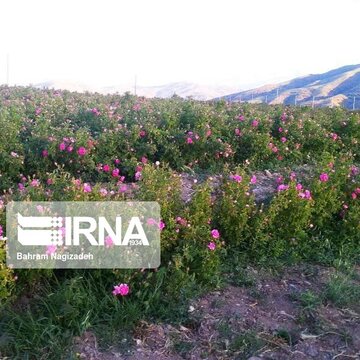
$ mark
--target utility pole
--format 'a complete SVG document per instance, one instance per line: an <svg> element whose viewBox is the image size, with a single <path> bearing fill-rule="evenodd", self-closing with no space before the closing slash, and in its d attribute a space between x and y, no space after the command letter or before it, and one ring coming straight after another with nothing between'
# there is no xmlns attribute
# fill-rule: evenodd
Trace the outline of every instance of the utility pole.
<svg viewBox="0 0 360 360"><path fill-rule="evenodd" d="M312 99L312 108L314 108L315 104L315 96L313 96Z"/></svg>
<svg viewBox="0 0 360 360"><path fill-rule="evenodd" d="M137 93L137 75L135 75L134 91L135 97Z"/></svg>
<svg viewBox="0 0 360 360"><path fill-rule="evenodd" d="M279 88L277 88L276 97L280 96L279 95Z"/></svg>
<svg viewBox="0 0 360 360"><path fill-rule="evenodd" d="M297 104L297 95L295 95L295 98L294 103L296 107Z"/></svg>
<svg viewBox="0 0 360 360"><path fill-rule="evenodd" d="M354 95L353 100L353 110L355 110L355 105L356 99Z"/></svg>
<svg viewBox="0 0 360 360"><path fill-rule="evenodd" d="M265 102L267 105L267 94L265 97Z"/></svg>
<svg viewBox="0 0 360 360"><path fill-rule="evenodd" d="M6 83L9 87L10 71L10 58L9 54L7 54L6 63Z"/></svg>

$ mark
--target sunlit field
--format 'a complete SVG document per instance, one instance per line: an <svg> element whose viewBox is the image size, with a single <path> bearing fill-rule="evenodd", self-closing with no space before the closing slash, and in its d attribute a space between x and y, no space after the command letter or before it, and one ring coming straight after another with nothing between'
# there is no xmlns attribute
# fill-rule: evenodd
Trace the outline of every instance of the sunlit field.
<svg viewBox="0 0 360 360"><path fill-rule="evenodd" d="M74 359L79 358L114 359L119 358L146 359L162 349L155 359L201 358L216 359L245 359L268 350L277 359L325 358L323 352L335 356L341 353L355 359L360 347L359 341L360 179L360 113L339 108L317 108L216 101L185 100L175 96L169 99L149 99L126 94L122 96L1 86L0 94L0 359ZM156 269L35 270L13 269L6 266L6 204L11 201L111 201L157 201L161 206L161 266ZM272 311L288 313L287 320L279 320L269 327ZM310 357L304 347L314 341L318 346ZM238 304L242 300L255 312L250 315ZM158 326L168 342L157 342ZM298 349L305 357L291 357ZM205 314L212 314L215 320L211 324ZM237 317L251 321L234 323ZM240 314L229 311L237 307ZM93 354L84 344L88 341ZM153 347L146 342L153 338ZM329 336L337 337L332 344Z"/></svg>

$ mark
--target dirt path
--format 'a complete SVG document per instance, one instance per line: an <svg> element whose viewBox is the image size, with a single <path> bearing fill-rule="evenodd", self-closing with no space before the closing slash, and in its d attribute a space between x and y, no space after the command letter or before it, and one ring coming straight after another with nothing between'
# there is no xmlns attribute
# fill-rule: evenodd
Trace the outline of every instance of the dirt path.
<svg viewBox="0 0 360 360"><path fill-rule="evenodd" d="M264 203L268 203L276 192L278 184L277 179L282 176L280 172L271 172L267 170L265 171L257 171L252 174L256 176L257 181L255 185L251 185L251 188L255 196L255 201L259 204ZM221 184L223 179L223 175L215 174L210 175L206 174L198 174L180 173L181 183L181 194L182 200L186 203L190 201L195 191L195 184L200 184L208 180L211 187L214 191L215 194L217 189ZM308 164L295 169L293 173L295 174L299 182L303 180L311 178L313 169ZM290 174L290 171L286 171L282 171Z"/></svg>
<svg viewBox="0 0 360 360"><path fill-rule="evenodd" d="M189 310L189 322L192 326L140 323L133 335L134 345L131 352L126 355L118 351L102 352L98 350L95 337L90 333L85 334L78 342L77 349L83 359L120 359L139 360L152 359L156 360L185 359L250 359L303 360L308 359L331 360L360 359L360 303L356 302L350 306L337 307L323 295L334 272L332 269L306 265L294 267L275 275L250 269L246 270L246 275L241 275L241 282L248 286L238 286L230 285L221 290L212 292L191 303ZM359 286L360 271L352 281Z"/></svg>

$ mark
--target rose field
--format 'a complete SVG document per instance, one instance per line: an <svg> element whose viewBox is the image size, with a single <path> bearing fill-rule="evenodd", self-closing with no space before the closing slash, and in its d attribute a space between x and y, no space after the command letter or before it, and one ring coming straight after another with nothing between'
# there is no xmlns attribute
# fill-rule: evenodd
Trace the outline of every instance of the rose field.
<svg viewBox="0 0 360 360"><path fill-rule="evenodd" d="M0 90L0 359L333 359L357 359L360 353L360 113L339 108L318 108L185 99L175 96L169 99L149 99L130 95L112 95L2 86ZM156 269L82 269L14 269L6 265L6 205L11 201L157 201L161 207L161 220L155 224L161 231L161 266ZM60 253L62 248L48 247L43 252ZM113 248L109 240L108 252Z"/></svg>

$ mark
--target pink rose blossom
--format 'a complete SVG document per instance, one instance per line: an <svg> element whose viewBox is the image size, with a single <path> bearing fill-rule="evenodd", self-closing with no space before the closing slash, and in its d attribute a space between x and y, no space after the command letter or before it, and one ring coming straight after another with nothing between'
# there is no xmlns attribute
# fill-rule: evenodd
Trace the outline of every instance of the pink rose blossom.
<svg viewBox="0 0 360 360"><path fill-rule="evenodd" d="M89 193L93 190L92 189L91 185L90 185L86 183L84 183L83 190L85 193Z"/></svg>
<svg viewBox="0 0 360 360"><path fill-rule="evenodd" d="M193 144L193 142L192 138L188 137L186 141L188 145L189 144Z"/></svg>
<svg viewBox="0 0 360 360"><path fill-rule="evenodd" d="M119 284L114 286L114 290L112 292L113 295L115 296L119 295L124 296L128 295L129 291L130 290L128 285L126 284Z"/></svg>
<svg viewBox="0 0 360 360"><path fill-rule="evenodd" d="M162 220L158 223L160 224L158 225L160 230L162 231L165 227L166 226L164 222Z"/></svg>
<svg viewBox="0 0 360 360"><path fill-rule="evenodd" d="M359 174L360 171L358 170L360 169L355 166L352 166L351 169L351 173L353 176L357 176L355 175Z"/></svg>
<svg viewBox="0 0 360 360"><path fill-rule="evenodd" d="M323 182L327 182L329 179L329 177L327 173L322 173L319 177L320 181Z"/></svg>
<svg viewBox="0 0 360 360"><path fill-rule="evenodd" d="M311 199L311 192L309 190L305 190L305 198L307 199Z"/></svg>
<svg viewBox="0 0 360 360"><path fill-rule="evenodd" d="M36 208L39 213L44 213L45 211L44 207L40 205L37 205Z"/></svg>
<svg viewBox="0 0 360 360"><path fill-rule="evenodd" d="M126 192L127 190L127 185L123 184L125 185L123 185L119 188L119 192L122 193Z"/></svg>
<svg viewBox="0 0 360 360"><path fill-rule="evenodd" d="M157 224L155 220L156 219L150 218L147 219L147 224L150 225L156 225Z"/></svg>
<svg viewBox="0 0 360 360"><path fill-rule="evenodd" d="M186 219L183 218L179 216L176 218L176 221L179 225L184 226L188 225L187 224L187 223Z"/></svg>
<svg viewBox="0 0 360 360"><path fill-rule="evenodd" d="M250 180L251 184L256 184L257 183L257 179L255 175L252 175L251 179Z"/></svg>
<svg viewBox="0 0 360 360"><path fill-rule="evenodd" d="M119 177L120 170L116 168L112 171L112 177L116 178Z"/></svg>
<svg viewBox="0 0 360 360"><path fill-rule="evenodd" d="M110 166L108 164L104 164L106 165L103 165L103 171L105 172L109 172L110 170Z"/></svg>
<svg viewBox="0 0 360 360"><path fill-rule="evenodd" d="M59 149L60 151L64 151L66 149L66 145L63 141L61 144L60 142Z"/></svg>
<svg viewBox="0 0 360 360"><path fill-rule="evenodd" d="M110 236L106 236L104 240L105 242L105 246L106 248L110 248L114 246L114 242L112 238Z"/></svg>
<svg viewBox="0 0 360 360"><path fill-rule="evenodd" d="M305 192L300 192L299 195L300 198L310 200L311 198L311 192L308 190L303 191Z"/></svg>
<svg viewBox="0 0 360 360"><path fill-rule="evenodd" d="M47 247L46 254L49 255L54 254L57 250L57 246L53 244L49 245L47 245Z"/></svg>
<svg viewBox="0 0 360 360"><path fill-rule="evenodd" d="M211 229L211 235L214 239L218 239L220 237L220 233L219 232L217 229L213 229L212 231Z"/></svg>
<svg viewBox="0 0 360 360"><path fill-rule="evenodd" d="M47 156L48 158L49 152L48 154L48 150L44 149L42 152L42 157L46 158Z"/></svg>
<svg viewBox="0 0 360 360"><path fill-rule="evenodd" d="M95 116L99 116L100 115L100 111L96 108L92 108L94 109L91 109L91 111Z"/></svg>
<svg viewBox="0 0 360 360"><path fill-rule="evenodd" d="M99 191L100 195L103 197L105 197L108 193L108 192L105 188L101 188Z"/></svg>
<svg viewBox="0 0 360 360"><path fill-rule="evenodd" d="M232 180L239 183L242 181L242 176L235 174L236 175L231 175L230 178Z"/></svg>
<svg viewBox="0 0 360 360"><path fill-rule="evenodd" d="M80 147L77 152L79 156L83 156L86 155L86 151L87 152L85 148L84 147Z"/></svg>
<svg viewBox="0 0 360 360"><path fill-rule="evenodd" d="M40 181L38 179L34 179L30 182L30 186L33 187L39 187L40 185Z"/></svg>
<svg viewBox="0 0 360 360"><path fill-rule="evenodd" d="M216 244L213 242L209 242L209 244L207 246L209 250L214 251L216 247Z"/></svg>

